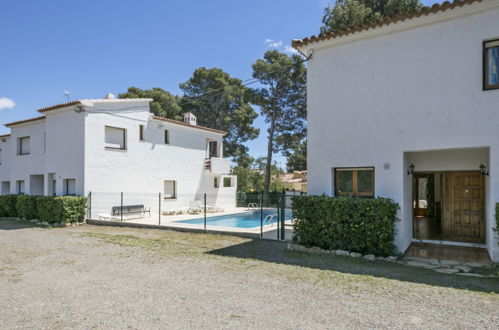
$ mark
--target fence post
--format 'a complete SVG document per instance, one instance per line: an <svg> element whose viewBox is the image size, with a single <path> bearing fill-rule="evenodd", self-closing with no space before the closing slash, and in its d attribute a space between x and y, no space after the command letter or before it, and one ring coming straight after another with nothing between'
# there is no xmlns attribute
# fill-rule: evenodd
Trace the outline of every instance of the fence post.
<svg viewBox="0 0 499 330"><path fill-rule="evenodd" d="M207 196L205 192L204 194L204 229L206 232L207 222L206 216L207 204Z"/></svg>
<svg viewBox="0 0 499 330"><path fill-rule="evenodd" d="M159 193L159 206L158 211L159 209L158 214L159 214L158 217L158 222L160 227L161 225L161 193Z"/></svg>
<svg viewBox="0 0 499 330"><path fill-rule="evenodd" d="M280 206L279 199L276 203L277 207L277 240L280 240Z"/></svg>
<svg viewBox="0 0 499 330"><path fill-rule="evenodd" d="M93 193L89 192L88 199L88 212L87 219L91 219L92 215L91 211L92 205L92 194Z"/></svg>
<svg viewBox="0 0 499 330"><path fill-rule="evenodd" d="M285 240L285 222L286 198L286 193L283 189L281 197L281 214L280 218L281 222L281 239L284 240Z"/></svg>
<svg viewBox="0 0 499 330"><path fill-rule="evenodd" d="M263 195L261 192L259 197L260 201L260 238L263 238Z"/></svg>
<svg viewBox="0 0 499 330"><path fill-rule="evenodd" d="M121 204L120 209L121 223L123 220L123 192L121 192Z"/></svg>

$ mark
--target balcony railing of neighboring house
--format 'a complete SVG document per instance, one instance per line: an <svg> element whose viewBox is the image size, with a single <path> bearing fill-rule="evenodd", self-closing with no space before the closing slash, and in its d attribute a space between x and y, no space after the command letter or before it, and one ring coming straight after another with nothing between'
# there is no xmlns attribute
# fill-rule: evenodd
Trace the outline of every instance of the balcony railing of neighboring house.
<svg viewBox="0 0 499 330"><path fill-rule="evenodd" d="M230 160L222 158L212 157L210 158L205 159L205 168L206 170L210 170L213 174L218 174L223 175L230 174L230 166L231 164Z"/></svg>

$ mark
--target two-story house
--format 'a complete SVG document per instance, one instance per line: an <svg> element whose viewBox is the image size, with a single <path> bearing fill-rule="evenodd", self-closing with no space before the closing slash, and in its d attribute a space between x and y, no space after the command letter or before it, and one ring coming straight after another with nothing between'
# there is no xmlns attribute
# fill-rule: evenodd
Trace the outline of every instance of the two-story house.
<svg viewBox="0 0 499 330"><path fill-rule="evenodd" d="M492 261L499 261L498 237L494 231L496 214L495 207L499 199L499 0L457 0L427 8L404 17L387 19L377 24L352 29L337 33L328 33L293 41L293 46L310 59L308 63L308 188L310 194L349 195L367 197L380 196L394 199L400 206L400 222L397 229L396 245L402 253L413 243L471 246L487 249Z"/></svg>
<svg viewBox="0 0 499 330"><path fill-rule="evenodd" d="M155 194L161 193L165 201L175 201L183 198L185 201L199 199L206 193L212 204L222 204L228 207L235 205L236 177L230 174L230 161L223 158L223 137L225 132L197 125L195 116L190 113L185 114L184 122L154 116L150 113L149 103L153 99L116 99L110 94L103 99L84 99L39 109L40 116L6 124L11 130L11 134L0 136L0 194L62 195L87 195L91 192L100 193Z"/></svg>

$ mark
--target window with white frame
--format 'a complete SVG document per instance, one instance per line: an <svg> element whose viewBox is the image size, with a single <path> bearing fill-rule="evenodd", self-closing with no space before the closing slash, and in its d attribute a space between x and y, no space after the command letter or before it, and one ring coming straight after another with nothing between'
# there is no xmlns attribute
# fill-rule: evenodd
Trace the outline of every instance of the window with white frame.
<svg viewBox="0 0 499 330"><path fill-rule="evenodd" d="M17 154L20 155L29 155L30 153L30 138L29 136L27 137L19 137L17 140Z"/></svg>
<svg viewBox="0 0 499 330"><path fill-rule="evenodd" d="M105 126L105 148L107 149L126 150L126 129L108 126Z"/></svg>
<svg viewBox="0 0 499 330"><path fill-rule="evenodd" d="M63 190L63 194L66 195L76 195L76 180L74 179L64 179L63 182L64 185Z"/></svg>
<svg viewBox="0 0 499 330"><path fill-rule="evenodd" d="M224 177L223 180L223 187L231 187L233 186L232 182L232 178L228 177Z"/></svg>
<svg viewBox="0 0 499 330"><path fill-rule="evenodd" d="M164 183L164 198L167 199L175 199L176 197L176 181L174 180L165 180Z"/></svg>
<svg viewBox="0 0 499 330"><path fill-rule="evenodd" d="M483 55L484 57L484 82L483 82L485 90L495 89L499 89L499 37L498 39L486 41L484 43Z"/></svg>
<svg viewBox="0 0 499 330"><path fill-rule="evenodd" d="M20 180L16 181L16 193L20 195L24 195L25 193L25 181L23 180Z"/></svg>

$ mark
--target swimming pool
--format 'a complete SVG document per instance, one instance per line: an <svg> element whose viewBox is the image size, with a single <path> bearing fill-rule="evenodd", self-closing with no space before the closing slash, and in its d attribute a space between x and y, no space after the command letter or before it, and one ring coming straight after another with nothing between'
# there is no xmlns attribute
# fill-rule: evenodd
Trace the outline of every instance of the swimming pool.
<svg viewBox="0 0 499 330"><path fill-rule="evenodd" d="M255 210L242 213L218 216L208 217L206 221L208 226L218 226L238 228L249 228L260 227L260 210ZM204 218L200 218L198 219L194 219L177 221L175 222L181 223L199 225L204 225ZM278 210L274 209L263 209L263 220L268 215L276 214ZM291 210L285 210L285 220L291 219ZM277 217L274 217L270 222L266 222L265 224L277 222Z"/></svg>

